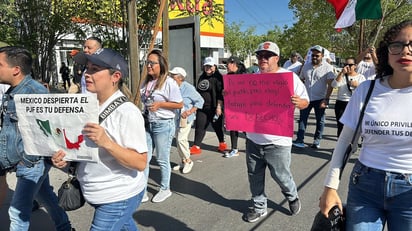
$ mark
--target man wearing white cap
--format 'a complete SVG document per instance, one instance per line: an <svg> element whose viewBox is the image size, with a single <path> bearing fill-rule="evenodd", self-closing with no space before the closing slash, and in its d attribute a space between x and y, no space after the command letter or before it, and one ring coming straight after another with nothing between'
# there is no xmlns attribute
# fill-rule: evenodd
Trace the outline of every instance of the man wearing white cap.
<svg viewBox="0 0 412 231"><path fill-rule="evenodd" d="M202 109L204 101L202 97L196 90L194 86L190 84L185 81L186 76L186 72L183 68L179 67L175 67L169 72L179 86L183 101L184 106L177 115L180 115L179 120L176 124L178 125L176 137L177 142L177 149L180 156L182 160L182 166L179 165L176 166L172 169L178 170L182 167L182 172L185 174L191 171L193 166L193 162L190 158L190 154L188 138L193 122L195 119L195 115L198 108Z"/></svg>
<svg viewBox="0 0 412 231"><path fill-rule="evenodd" d="M267 198L265 192L265 176L266 166L269 169L272 177L280 186L283 194L288 201L291 215L295 215L299 213L301 208L301 204L297 192L297 188L290 171L292 138L283 136L247 132L246 145L246 159L248 176L253 203L253 209L244 215L244 219L248 222L255 222L262 217L267 215ZM265 42L260 44L256 52L260 73L275 73L292 72L278 66L280 52L278 46L272 42ZM307 107L309 100L305 87L297 75L293 73L293 86L294 92L292 96L286 96L291 98L291 102L297 109L303 109Z"/></svg>
<svg viewBox="0 0 412 231"><path fill-rule="evenodd" d="M324 126L325 110L329 102L329 99L333 89L331 84L335 77L333 66L326 62L322 61L324 54L324 48L318 45L316 45L311 48L311 62L304 64L300 73L300 78L304 83L310 99L311 100L308 107L300 111L299 126L296 139L293 143L293 146L300 148L305 148L304 137L308 119L310 112L314 107L316 120L316 129L313 143L311 147L316 149L320 148L320 140L321 142Z"/></svg>

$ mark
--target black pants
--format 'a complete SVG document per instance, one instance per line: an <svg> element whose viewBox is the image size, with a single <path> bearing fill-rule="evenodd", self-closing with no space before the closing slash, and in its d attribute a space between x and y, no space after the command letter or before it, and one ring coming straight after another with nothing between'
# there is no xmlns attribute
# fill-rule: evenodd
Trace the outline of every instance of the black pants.
<svg viewBox="0 0 412 231"><path fill-rule="evenodd" d="M348 103L349 102L345 101L336 100L334 111L335 111L335 115L337 123L337 136L339 137L344 125L340 122L339 121L343 114Z"/></svg>
<svg viewBox="0 0 412 231"><path fill-rule="evenodd" d="M70 78L68 77L64 77L63 80L63 86L65 90L66 88L66 83L67 81L67 85L69 89L71 85Z"/></svg>
<svg viewBox="0 0 412 231"><path fill-rule="evenodd" d="M214 122L213 123L213 118L215 114L216 110L215 108L211 109L205 108L206 109L201 109L197 110L196 114L195 131L194 145L200 146L204 138L209 123L211 123L214 130L220 143L220 142L224 142L223 121L223 115L219 116L219 118Z"/></svg>
<svg viewBox="0 0 412 231"><path fill-rule="evenodd" d="M231 147L232 151L233 149L237 149L238 143L239 132L237 131L230 131Z"/></svg>

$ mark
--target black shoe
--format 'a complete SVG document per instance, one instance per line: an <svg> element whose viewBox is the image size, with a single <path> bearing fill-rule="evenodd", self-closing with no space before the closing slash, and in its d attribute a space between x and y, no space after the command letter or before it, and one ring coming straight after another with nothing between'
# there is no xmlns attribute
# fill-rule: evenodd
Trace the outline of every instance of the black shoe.
<svg viewBox="0 0 412 231"><path fill-rule="evenodd" d="M251 223L258 221L261 218L267 215L267 211L265 211L262 213L256 212L253 208L251 211L246 214L245 213L244 220Z"/></svg>
<svg viewBox="0 0 412 231"><path fill-rule="evenodd" d="M297 198L293 201L289 201L289 206L291 214L292 215L296 215L300 212L301 208L301 204L299 198Z"/></svg>
<svg viewBox="0 0 412 231"><path fill-rule="evenodd" d="M33 200L32 208L32 212L36 211L37 210L40 208L40 204L35 200Z"/></svg>

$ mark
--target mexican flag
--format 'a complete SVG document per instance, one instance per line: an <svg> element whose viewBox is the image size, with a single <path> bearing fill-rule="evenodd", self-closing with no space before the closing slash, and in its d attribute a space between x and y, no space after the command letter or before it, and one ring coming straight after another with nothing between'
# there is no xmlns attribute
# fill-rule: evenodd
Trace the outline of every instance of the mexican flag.
<svg viewBox="0 0 412 231"><path fill-rule="evenodd" d="M379 0L326 0L332 4L335 9L336 18L338 20L335 26L337 29L349 27L354 24L356 20L367 19L378 19L382 18L382 14L381 1Z"/></svg>

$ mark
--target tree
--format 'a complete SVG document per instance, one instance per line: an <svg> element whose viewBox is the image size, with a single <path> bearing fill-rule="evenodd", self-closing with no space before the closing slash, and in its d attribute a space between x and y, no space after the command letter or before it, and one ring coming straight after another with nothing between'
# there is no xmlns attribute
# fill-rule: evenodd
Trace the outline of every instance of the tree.
<svg viewBox="0 0 412 231"><path fill-rule="evenodd" d="M105 46L121 51L126 58L128 54L127 50L128 36L126 11L126 1L120 0L100 1L80 0L3 0L0 4L0 40L12 44L24 46L34 55L34 65L33 69L34 77L40 79L45 82L49 82L52 76L56 76L55 69L55 47L62 37L69 34L75 34L78 40L84 40L89 33L102 38ZM141 0L137 2L137 11L139 28L138 32L139 42L142 46L147 46L150 40L160 3L159 0ZM214 4L214 0L203 0L201 11L190 12L189 15L195 15L200 14L203 23L211 23L212 18L217 18L217 20L223 20L223 4ZM186 7L192 7L200 4L200 0L187 0ZM171 2L176 2L181 4L182 0L171 0Z"/></svg>
<svg viewBox="0 0 412 231"><path fill-rule="evenodd" d="M316 43L323 46L342 57L355 56L358 52L358 41L360 29L360 22L358 21L352 26L341 31L343 32L337 32L334 28L336 21L334 10L331 4L324 0L320 1L312 0L291 0L288 7L293 10L295 17L299 20L289 28L285 28L282 40L286 44L292 44L287 49L296 50L305 54L307 49ZM406 0L382 0L383 16L383 20L365 20L364 35L364 44L361 46L373 45L374 41L380 40L385 29L397 22L411 17L411 3Z"/></svg>

